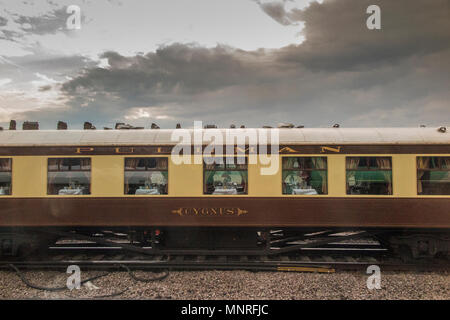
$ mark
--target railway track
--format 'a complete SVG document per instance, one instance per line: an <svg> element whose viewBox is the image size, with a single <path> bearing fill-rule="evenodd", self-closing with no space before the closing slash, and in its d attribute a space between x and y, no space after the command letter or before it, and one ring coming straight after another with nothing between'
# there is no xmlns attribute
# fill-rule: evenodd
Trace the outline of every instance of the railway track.
<svg viewBox="0 0 450 320"><path fill-rule="evenodd" d="M412 262L405 262L401 259L396 257L376 243L344 243L324 245L323 247L308 248L294 253L274 255L240 255L158 254L142 254L125 250L120 247L104 247L91 243L64 243L49 247L46 255L31 255L21 259L15 258L0 258L0 268L9 268L14 265L20 268L33 269L60 269L69 265L76 265L84 269L101 269L116 270L125 267L143 270L159 270L163 269L176 270L206 270L210 269L225 270L285 271L333 272L337 270L361 270L370 265L377 265L387 270L408 270L412 269L433 270L450 270L450 265L448 259L419 260Z"/></svg>

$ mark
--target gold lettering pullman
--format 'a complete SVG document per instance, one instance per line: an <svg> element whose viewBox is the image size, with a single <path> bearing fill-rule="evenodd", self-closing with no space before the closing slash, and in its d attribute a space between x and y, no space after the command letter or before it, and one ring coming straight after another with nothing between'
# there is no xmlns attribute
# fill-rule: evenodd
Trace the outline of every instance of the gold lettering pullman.
<svg viewBox="0 0 450 320"><path fill-rule="evenodd" d="M239 216L243 215L248 214L247 210L236 207L182 207L172 210L171 212L180 216L213 216L211 217L218 216Z"/></svg>
<svg viewBox="0 0 450 320"><path fill-rule="evenodd" d="M74 153L77 154L94 154L92 153L107 154L111 153L114 154L140 154L143 152L139 148L131 147L98 148L94 147L76 147ZM342 153L342 146L318 146L313 148L315 148L317 152L323 153L327 152L334 153ZM171 147L151 147L150 149L146 149L145 154L170 154L172 149ZM279 154L299 154L303 153L301 147L292 148L294 147L285 146L279 148ZM243 154L257 154L257 148L253 147L240 148L236 146L234 149L234 155ZM193 154L202 154L202 147L196 147ZM223 152L223 150L218 153L213 154L220 155L232 155Z"/></svg>

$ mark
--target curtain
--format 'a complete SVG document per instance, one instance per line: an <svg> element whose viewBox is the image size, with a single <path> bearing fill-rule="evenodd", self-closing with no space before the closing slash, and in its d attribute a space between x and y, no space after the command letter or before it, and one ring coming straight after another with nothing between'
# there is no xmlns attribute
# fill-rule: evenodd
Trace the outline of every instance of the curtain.
<svg viewBox="0 0 450 320"><path fill-rule="evenodd" d="M85 182L86 184L85 186L84 183L81 183L81 185L84 185L86 189L85 188L84 194L90 194L90 189L91 183L90 179L91 173L91 159L89 158L85 158L81 159L81 170L83 170L83 174L87 181Z"/></svg>
<svg viewBox="0 0 450 320"><path fill-rule="evenodd" d="M125 161L125 170L136 170L136 169L138 162L139 159L137 158L126 158Z"/></svg>
<svg viewBox="0 0 450 320"><path fill-rule="evenodd" d="M158 158L157 163L157 168L160 169L167 170L168 166L168 159L166 158Z"/></svg>
<svg viewBox="0 0 450 320"><path fill-rule="evenodd" d="M59 170L59 165L62 160L60 159L51 158L49 159L48 160L48 179L47 183L48 187L48 194L57 194L56 186L54 185L57 173L55 172ZM52 171L54 172L49 172Z"/></svg>
<svg viewBox="0 0 450 320"><path fill-rule="evenodd" d="M321 185L321 190L322 194L326 194L327 192L327 179L326 162L326 158L320 157L313 157L311 158L313 165L314 169L323 169L315 171L319 174L322 182Z"/></svg>
<svg viewBox="0 0 450 320"><path fill-rule="evenodd" d="M125 194L129 194L130 190L130 183L131 179L135 176L135 172L129 172L132 171L136 170L137 165L139 161L139 158L125 158L125 171L129 171L125 173Z"/></svg>
<svg viewBox="0 0 450 320"><path fill-rule="evenodd" d="M360 159L359 157L348 157L346 160L346 169L349 170L355 170L357 169L359 165ZM348 171L346 172L347 184L347 193L349 192L349 188L350 186L354 186L356 183L356 172L354 171Z"/></svg>
<svg viewBox="0 0 450 320"><path fill-rule="evenodd" d="M235 157L236 168L239 169L243 169L243 170L247 169L247 161L245 157L237 157L236 159Z"/></svg>
<svg viewBox="0 0 450 320"><path fill-rule="evenodd" d="M48 194L58 194L58 192L57 185L55 185L56 181L57 178L59 173L57 172L48 172Z"/></svg>
<svg viewBox="0 0 450 320"><path fill-rule="evenodd" d="M294 164L296 163L297 159L296 157L284 157L283 160L283 169L290 169L294 168Z"/></svg>
<svg viewBox="0 0 450 320"><path fill-rule="evenodd" d="M290 176L294 174L294 172L290 171L283 171L286 170L293 169L297 159L296 157L283 157L282 167L283 173L285 176L283 180L284 195L285 194L290 194L291 192L289 184L294 182L294 178Z"/></svg>
<svg viewBox="0 0 450 320"><path fill-rule="evenodd" d="M214 182L213 176L214 178L215 171L205 171L204 175L205 181L205 186L204 184L205 190L205 191L209 191L207 187L209 185L213 186Z"/></svg>
<svg viewBox="0 0 450 320"><path fill-rule="evenodd" d="M450 157L443 157L442 160L442 169L450 169Z"/></svg>
<svg viewBox="0 0 450 320"><path fill-rule="evenodd" d="M417 189L419 194L421 194L423 190L422 180L421 180L423 176L425 173L424 169L428 169L430 164L430 157L418 157L417 160L417 165L418 169L417 174Z"/></svg>
<svg viewBox="0 0 450 320"><path fill-rule="evenodd" d="M435 169L439 168L439 158L437 157L430 157L430 163L429 168L431 169Z"/></svg>
<svg viewBox="0 0 450 320"><path fill-rule="evenodd" d="M360 159L359 157L349 157L346 162L347 168L348 169L352 170L356 170L357 169L359 165Z"/></svg>
<svg viewBox="0 0 450 320"><path fill-rule="evenodd" d="M376 160L378 168L382 170L383 175L386 182L388 182L388 190L389 194L392 194L392 176L391 163L390 158L385 158L377 157Z"/></svg>
<svg viewBox="0 0 450 320"><path fill-rule="evenodd" d="M378 168L383 170L387 169L391 169L391 163L390 158L378 157L376 159Z"/></svg>
<svg viewBox="0 0 450 320"><path fill-rule="evenodd" d="M60 160L58 159L51 158L49 159L48 160L48 170L51 171L58 171L59 169L59 164Z"/></svg>
<svg viewBox="0 0 450 320"><path fill-rule="evenodd" d="M244 187L244 193L247 194L248 180L248 175L246 171L239 171L240 175L241 175L242 183Z"/></svg>
<svg viewBox="0 0 450 320"><path fill-rule="evenodd" d="M162 192L162 194L167 194L168 192L168 171L162 171L160 172L163 177L164 181L163 185L161 186Z"/></svg>
<svg viewBox="0 0 450 320"><path fill-rule="evenodd" d="M11 159L0 159L0 171L7 172L11 171Z"/></svg>
<svg viewBox="0 0 450 320"><path fill-rule="evenodd" d="M326 158L320 157L312 157L313 168L316 169L326 169Z"/></svg>
<svg viewBox="0 0 450 320"><path fill-rule="evenodd" d="M205 170L213 170L218 169L221 167L225 167L225 162L223 158L219 157L206 157L205 156L204 161Z"/></svg>
<svg viewBox="0 0 450 320"><path fill-rule="evenodd" d="M136 177L142 173L143 172L139 172L127 171L125 174L125 194L128 194L130 190L130 185L132 181L132 179Z"/></svg>

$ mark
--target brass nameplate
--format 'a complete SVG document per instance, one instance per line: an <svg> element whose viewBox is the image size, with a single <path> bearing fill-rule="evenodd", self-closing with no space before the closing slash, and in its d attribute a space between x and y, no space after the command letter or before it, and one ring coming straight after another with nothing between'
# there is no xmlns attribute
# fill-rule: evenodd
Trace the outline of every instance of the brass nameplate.
<svg viewBox="0 0 450 320"><path fill-rule="evenodd" d="M218 208L204 207L199 208L191 207L183 207L170 211L174 214L178 214L180 216L240 216L248 213L248 211L240 208L234 207L216 207Z"/></svg>

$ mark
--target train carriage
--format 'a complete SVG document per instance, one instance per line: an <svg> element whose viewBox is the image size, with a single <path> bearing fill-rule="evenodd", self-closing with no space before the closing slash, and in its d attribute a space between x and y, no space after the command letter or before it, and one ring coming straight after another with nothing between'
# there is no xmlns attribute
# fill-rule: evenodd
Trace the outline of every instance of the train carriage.
<svg viewBox="0 0 450 320"><path fill-rule="evenodd" d="M416 257L449 252L450 224L450 137L445 127L437 128L369 128L365 129L313 128L254 129L258 137L271 135L277 129L277 143L267 146L276 170L270 174L262 174L267 165L257 157L261 151L258 140L254 150L247 136L250 129L152 130L5 130L0 132L0 237L2 254L16 254L22 245L52 241L71 232L85 238L107 229L126 234L139 247L148 244L157 251L195 250L205 252L271 251L271 237L281 231L285 238L312 233L351 230L363 230L376 236L393 248L406 248ZM200 154L194 145L187 156L191 163L176 163L173 150L180 143L173 138L181 130L194 141L195 134L201 134ZM238 136L245 136L243 146L233 144L231 149L226 146L205 157L203 153L213 141L212 136L222 135L224 141L229 131Z"/></svg>

